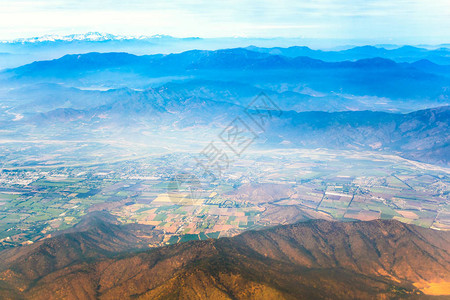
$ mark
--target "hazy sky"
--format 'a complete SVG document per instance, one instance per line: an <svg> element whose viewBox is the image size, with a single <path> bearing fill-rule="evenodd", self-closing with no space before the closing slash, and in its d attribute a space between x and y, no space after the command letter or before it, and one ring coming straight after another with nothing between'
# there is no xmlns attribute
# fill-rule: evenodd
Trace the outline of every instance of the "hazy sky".
<svg viewBox="0 0 450 300"><path fill-rule="evenodd" d="M181 37L191 36L208 37L228 37L237 36L260 37L293 37L339 39L366 39L381 42L414 43L450 43L450 0L321 0L315 1L273 0L245 1L163 0L150 1L74 0L65 1L57 0L38 1L12 0L0 0L0 40L37 36L47 34L66 34L96 31L129 35L142 35L165 34Z"/></svg>

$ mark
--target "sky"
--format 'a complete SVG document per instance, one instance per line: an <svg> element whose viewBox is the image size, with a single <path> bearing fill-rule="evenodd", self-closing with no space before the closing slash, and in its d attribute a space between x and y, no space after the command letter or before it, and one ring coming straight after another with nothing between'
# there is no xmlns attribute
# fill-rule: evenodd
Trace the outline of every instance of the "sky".
<svg viewBox="0 0 450 300"><path fill-rule="evenodd" d="M28 0L0 0L0 40L7 40L53 34L62 35L95 31L123 35L145 35L164 34L179 37L266 37L287 37L321 39L336 39L346 41L365 39L380 43L440 44L450 42L450 0L312 0L261 0L257 1L237 0L220 1L188 0L135 0L123 1L101 0L48 0L44 1Z"/></svg>

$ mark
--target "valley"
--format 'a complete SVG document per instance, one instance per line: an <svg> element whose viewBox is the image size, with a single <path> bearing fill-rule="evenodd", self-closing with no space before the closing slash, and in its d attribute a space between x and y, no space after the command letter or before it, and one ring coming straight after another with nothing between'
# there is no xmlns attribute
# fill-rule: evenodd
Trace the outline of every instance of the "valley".
<svg viewBox="0 0 450 300"><path fill-rule="evenodd" d="M89 165L59 165L50 157L48 167L42 160L38 166L25 166L18 169L4 166L0 182L0 223L4 230L0 238L1 247L6 248L33 243L50 237L77 224L86 213L97 211L107 211L116 216L121 223L150 225L164 232L164 238L150 246L159 246L184 241L233 236L247 230L257 229L312 219L339 220L355 220L392 219L428 228L450 231L450 204L449 199L450 173L448 169L407 160L399 157L370 152L325 150L251 150L241 158L235 160L217 181L203 175L203 170L196 165L195 155L187 153L174 153L163 155L150 155L117 161L93 163ZM178 174L190 174L190 180L177 178ZM69 154L64 161L69 162Z"/></svg>
<svg viewBox="0 0 450 300"><path fill-rule="evenodd" d="M426 299L432 295L444 298L449 294L450 238L450 73L447 48L391 47L370 46L324 51L301 47L280 47L250 46L212 50L183 49L205 41L161 36L133 40L112 35L90 34L91 41L76 35L60 38L53 36L0 44L0 50L22 49L26 58L42 56L49 45L61 47L51 57L0 71L0 299ZM160 53L136 53L136 47L159 49L163 44L169 47ZM170 47L177 44L184 52L170 52ZM72 45L81 52L66 51ZM131 47L130 54L117 50ZM243 42L238 38L229 46Z"/></svg>

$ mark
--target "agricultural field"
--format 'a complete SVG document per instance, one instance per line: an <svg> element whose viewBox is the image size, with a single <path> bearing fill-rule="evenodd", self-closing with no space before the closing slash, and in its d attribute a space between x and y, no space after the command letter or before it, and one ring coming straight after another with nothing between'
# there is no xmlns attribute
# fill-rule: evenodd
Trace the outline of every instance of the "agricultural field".
<svg viewBox="0 0 450 300"><path fill-rule="evenodd" d="M421 226L450 231L450 183L449 170L430 165L413 162L394 156L386 156L368 152L317 150L254 152L233 163L220 178L212 180L196 167L190 154L150 156L120 161L103 162L89 165L57 166L9 167L2 170L0 180L0 242L2 248L31 243L51 236L76 224L82 216L90 212L105 210L118 217L121 222L152 225L165 233L163 244L235 235L246 230L252 230L309 219L350 220L394 219Z"/></svg>

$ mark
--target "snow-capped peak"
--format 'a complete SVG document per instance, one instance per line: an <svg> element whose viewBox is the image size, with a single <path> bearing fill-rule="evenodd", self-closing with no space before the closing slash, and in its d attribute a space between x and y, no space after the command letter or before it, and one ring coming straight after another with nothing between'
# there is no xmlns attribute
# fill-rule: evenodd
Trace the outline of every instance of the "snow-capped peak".
<svg viewBox="0 0 450 300"><path fill-rule="evenodd" d="M0 41L2 43L29 43L50 42L63 41L61 42L84 41L96 41L119 40L129 40L138 39L142 40L145 39L166 38L171 37L166 35L140 36L127 36L96 32L89 32L82 34L78 34L64 35L66 36L51 34L53 35L46 35L38 37L14 39L14 40Z"/></svg>

